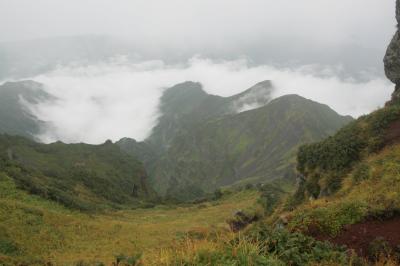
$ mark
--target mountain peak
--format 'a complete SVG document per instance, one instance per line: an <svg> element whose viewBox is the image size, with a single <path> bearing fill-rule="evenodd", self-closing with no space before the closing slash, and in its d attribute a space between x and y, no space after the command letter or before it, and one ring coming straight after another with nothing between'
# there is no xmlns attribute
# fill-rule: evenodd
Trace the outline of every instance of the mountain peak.
<svg viewBox="0 0 400 266"><path fill-rule="evenodd" d="M203 89L202 84L198 82L186 81L181 83L177 84L172 87L166 89L163 94L163 97L167 97L173 95L177 95L177 94L182 96L182 94L206 94L206 93Z"/></svg>
<svg viewBox="0 0 400 266"><path fill-rule="evenodd" d="M259 82L243 92L236 95L234 96L242 96L247 94L260 93L271 92L273 89L273 85L271 81L269 80L265 80L260 82Z"/></svg>
<svg viewBox="0 0 400 266"><path fill-rule="evenodd" d="M260 107L265 105L271 101L272 97L272 93L274 89L272 82L268 80L266 80L256 84L243 92L236 95L230 97L230 101L232 102L231 107L234 110L239 113L240 112L246 111Z"/></svg>

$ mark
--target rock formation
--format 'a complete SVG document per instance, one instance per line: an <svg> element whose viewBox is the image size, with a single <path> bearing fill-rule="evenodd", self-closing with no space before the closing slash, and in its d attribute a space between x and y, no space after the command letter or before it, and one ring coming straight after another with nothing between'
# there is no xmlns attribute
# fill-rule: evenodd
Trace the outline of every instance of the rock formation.
<svg viewBox="0 0 400 266"><path fill-rule="evenodd" d="M387 50L386 54L384 58L385 71L386 75L392 82L396 84L395 90L392 95L392 99L390 103L392 103L400 101L400 33L399 29L400 19L400 0L396 0L396 17L398 25L397 26L397 31L392 40Z"/></svg>

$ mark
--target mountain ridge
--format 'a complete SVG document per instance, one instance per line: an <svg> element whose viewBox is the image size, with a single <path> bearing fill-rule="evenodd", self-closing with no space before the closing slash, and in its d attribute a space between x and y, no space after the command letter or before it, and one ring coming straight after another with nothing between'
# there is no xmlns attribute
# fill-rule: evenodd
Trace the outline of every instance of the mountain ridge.
<svg viewBox="0 0 400 266"><path fill-rule="evenodd" d="M269 81L263 81L241 93L228 97L205 95L199 83L181 83L164 92L169 97L171 92L179 92L189 85L189 93L194 91L203 97L187 100L187 94L183 94L181 99L186 103L194 100L195 104L189 104L175 113L173 108L178 108L179 93L175 95L174 105L168 110L170 102L161 97L160 110L165 109L172 112L160 116L159 124L155 128L151 136L141 144L135 142L129 147L129 140L125 139L125 143L116 142L122 149L133 155L141 152L144 144L153 147L153 151L157 149L153 142L154 136L169 128L164 128L164 123L170 126L174 130L168 135L163 135L167 145L162 149L143 159L148 171L153 185L160 194L168 197L189 198L192 190L194 197L199 197L205 193L209 193L220 187L246 181L252 183L272 181L275 177L288 179L293 183L293 165L295 158L295 149L299 144L319 140L333 133L343 125L353 119L348 116L340 116L326 105L320 104L297 95L289 95L272 99L273 84ZM231 104L246 95L250 95L261 90L261 107L241 112L232 111ZM277 152L274 143L284 143L283 153ZM298 124L297 128L284 128L291 124ZM139 151L135 151L134 145L142 145ZM287 133L292 131L299 133L292 135ZM305 122L304 127L299 121ZM199 107L203 112L197 111Z"/></svg>

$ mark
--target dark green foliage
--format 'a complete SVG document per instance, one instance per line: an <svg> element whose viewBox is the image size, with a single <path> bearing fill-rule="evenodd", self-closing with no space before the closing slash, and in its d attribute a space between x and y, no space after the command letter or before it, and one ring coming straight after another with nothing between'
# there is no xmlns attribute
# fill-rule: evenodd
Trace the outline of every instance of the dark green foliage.
<svg viewBox="0 0 400 266"><path fill-rule="evenodd" d="M0 236L0 254L9 255L15 255L20 252L19 251L18 247L12 241L7 238Z"/></svg>
<svg viewBox="0 0 400 266"><path fill-rule="evenodd" d="M15 180L19 187L32 193L59 202L68 207L83 210L95 210L106 206L117 207L117 205L139 205L140 200L149 200L155 195L148 186L146 173L141 163L130 156L120 151L119 147L111 143L107 143L100 145L74 144L53 143L48 145L36 143L20 137L1 135L0 140L0 170L6 173Z"/></svg>
<svg viewBox="0 0 400 266"><path fill-rule="evenodd" d="M392 253L393 252L391 248L389 243L383 238L381 237L379 237L375 239L368 245L368 253L371 259L378 259L380 256L389 257Z"/></svg>
<svg viewBox="0 0 400 266"><path fill-rule="evenodd" d="M355 169L353 173L353 179L355 183L358 183L369 178L370 174L370 167L365 163L360 163Z"/></svg>
<svg viewBox="0 0 400 266"><path fill-rule="evenodd" d="M378 151L386 145L390 143L400 136L396 131L390 132L390 126L395 122L400 120L400 106L389 106L372 113L372 114L362 117L341 129L335 135L317 143L304 145L299 149L297 156L297 170L305 177L306 181L305 187L308 194L314 196L332 194L340 188L342 179L352 168L357 163L367 155ZM367 166L359 166L354 177L356 182L368 178L367 173L368 171ZM319 188L320 180L324 180L324 187Z"/></svg>
<svg viewBox="0 0 400 266"><path fill-rule="evenodd" d="M213 250L198 250L193 258L183 258L177 255L172 265L200 265L204 266L209 265L219 265L224 266L239 265L280 266L290 265L292 266L315 265L349 265L350 259L344 248L334 246L326 242L321 242L314 239L298 233L291 233L285 230L277 230L261 225L251 230L248 234L227 242L221 248Z"/></svg>
<svg viewBox="0 0 400 266"><path fill-rule="evenodd" d="M237 232L243 229L250 224L259 220L264 216L264 212L260 212L256 209L250 209L243 211L241 210L236 212L232 218L227 220L227 222L230 228L233 232Z"/></svg>
<svg viewBox="0 0 400 266"><path fill-rule="evenodd" d="M285 204L285 209L290 211L294 209L297 206L304 201L306 192L306 183L304 180L300 180L299 184L298 184L297 188L293 194L289 197Z"/></svg>
<svg viewBox="0 0 400 266"><path fill-rule="evenodd" d="M123 254L117 255L115 257L115 261L114 265L119 266L135 266L139 265L142 255L142 253L138 253L131 256L127 256Z"/></svg>
<svg viewBox="0 0 400 266"><path fill-rule="evenodd" d="M365 202L357 201L352 201L350 202L343 202L339 204L328 207L311 208L299 211L290 222L289 226L292 230L304 232L307 232L313 235L328 235L334 237L342 230L343 226L350 224L354 224L363 220L368 213L368 207Z"/></svg>
<svg viewBox="0 0 400 266"><path fill-rule="evenodd" d="M276 256L287 265L307 265L311 263L321 263L326 262L337 263L344 266L348 260L345 248L335 247L331 244L327 242L320 242L311 237L306 236L300 233L291 233L285 230L273 229L269 228L264 225L260 225L259 227L253 230L250 234L251 239L264 242L262 253L265 254L271 254Z"/></svg>
<svg viewBox="0 0 400 266"><path fill-rule="evenodd" d="M222 189L218 189L216 190L215 190L213 199L216 200L220 199L221 197L222 199L223 193L221 190Z"/></svg>
<svg viewBox="0 0 400 266"><path fill-rule="evenodd" d="M265 211L266 214L271 214L272 212L275 208L281 201L283 197L286 193L279 185L269 184L265 184L261 186L258 189L261 193L260 197L258 201L263 207Z"/></svg>

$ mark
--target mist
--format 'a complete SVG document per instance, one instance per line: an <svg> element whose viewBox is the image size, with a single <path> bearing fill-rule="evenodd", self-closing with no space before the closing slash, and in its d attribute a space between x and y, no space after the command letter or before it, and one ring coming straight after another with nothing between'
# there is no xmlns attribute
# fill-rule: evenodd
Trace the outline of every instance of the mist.
<svg viewBox="0 0 400 266"><path fill-rule="evenodd" d="M4 69L12 68L24 53L29 53L26 57L35 59L27 63L42 62L47 53L62 57L66 50L53 50L65 43L72 49L78 47L67 39L60 39L59 43L52 43L41 50L30 42L27 50L24 45L13 58L12 53L20 40L45 40L49 38L73 36L101 35L124 40L131 49L131 53L143 60L162 60L169 63L185 62L196 54L215 59L235 60L242 55L249 58L253 64L285 66L316 64L329 65L343 65L346 71L342 73L352 77L366 69L382 76L382 57L396 25L393 13L395 1L369 0L300 0L296 1L288 0L204 0L200 1L176 0L165 1L147 0L121 0L117 1L105 0L66 1L60 0L1 0L0 5L0 42L11 49L6 49L7 57L1 58L1 44L0 47L0 60L11 62ZM87 56L92 57L97 44L83 41L81 45L87 49ZM18 67L22 67L26 65L24 60Z"/></svg>
<svg viewBox="0 0 400 266"><path fill-rule="evenodd" d="M63 66L53 71L31 78L44 84L46 91L57 97L56 101L42 103L28 107L39 119L48 122L52 125L39 138L46 143L60 140L67 143L82 142L97 144L109 139L115 141L127 136L141 141L149 135L159 115L157 106L163 90L178 83L190 80L202 83L205 91L211 94L229 96L239 93L263 80L271 80L274 86L273 97L294 93L328 105L341 114L356 117L369 112L383 105L389 98L394 85L380 77L363 82L340 78L337 74L341 68L317 66L304 66L300 68L278 68L266 65L251 66L246 59L230 61L219 61L198 57L194 57L186 63L170 65L160 61L148 61L137 63L129 63L120 58L116 59L112 62L87 66Z"/></svg>

